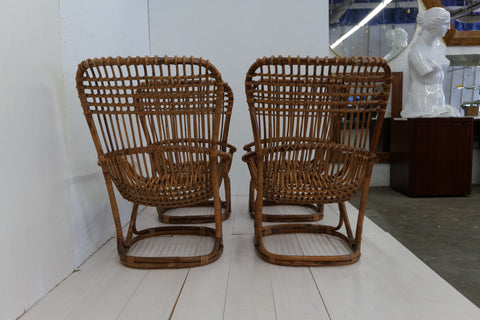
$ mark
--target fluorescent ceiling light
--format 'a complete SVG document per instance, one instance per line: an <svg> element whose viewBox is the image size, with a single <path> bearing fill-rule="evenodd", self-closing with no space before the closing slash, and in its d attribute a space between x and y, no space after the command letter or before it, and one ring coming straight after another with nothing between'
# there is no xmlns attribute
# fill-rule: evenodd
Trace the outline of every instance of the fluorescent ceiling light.
<svg viewBox="0 0 480 320"><path fill-rule="evenodd" d="M362 20L356 25L336 41L331 45L332 50L333 49L350 36L367 23L374 17L389 4L392 0L384 0L374 9Z"/></svg>

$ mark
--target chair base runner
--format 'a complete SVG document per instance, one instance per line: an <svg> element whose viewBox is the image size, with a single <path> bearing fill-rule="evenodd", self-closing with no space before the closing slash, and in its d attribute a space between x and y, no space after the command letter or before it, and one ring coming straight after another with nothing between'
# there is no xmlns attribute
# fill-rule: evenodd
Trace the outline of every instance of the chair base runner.
<svg viewBox="0 0 480 320"><path fill-rule="evenodd" d="M306 224L291 224L287 225L272 225L261 228L261 238L257 237L255 243L257 254L264 260L273 264L288 266L332 266L353 264L359 260L360 256L360 249L357 250L354 243L348 239L345 235L337 231L337 228L331 226ZM276 254L268 251L263 244L263 237L266 236L278 234L288 234L291 233L304 233L327 234L342 239L351 250L351 254L318 256L290 255Z"/></svg>
<svg viewBox="0 0 480 320"><path fill-rule="evenodd" d="M207 227L177 226L160 227L144 229L136 233L138 235L132 239L130 245L125 245L124 239L117 239L117 245L120 261L123 265L134 268L145 269L165 269L194 267L209 264L219 259L223 251L223 245L222 238L215 237L215 229ZM207 254L195 256L179 257L144 257L128 255L128 253L133 244L145 239L158 236L165 236L168 235L190 235L209 236L215 239L212 251Z"/></svg>
<svg viewBox="0 0 480 320"><path fill-rule="evenodd" d="M302 205L302 206L311 208L317 211L315 212L317 213L296 215L282 214L262 214L262 221L265 222L315 222L323 219L323 213L324 207L323 203L318 205ZM264 200L263 202L263 206L278 205L299 205L297 204L288 204L278 203L274 201ZM250 208L249 212L251 218L254 218L254 210Z"/></svg>
<svg viewBox="0 0 480 320"><path fill-rule="evenodd" d="M190 224L213 223L214 221L214 214L198 215L180 216L176 216L168 215L168 209L157 207L157 211L158 217L160 222L168 224ZM231 213L231 205L225 201L221 201L222 210L222 221L226 220L230 217ZM195 205L199 207L213 207L213 201L207 201L207 202Z"/></svg>

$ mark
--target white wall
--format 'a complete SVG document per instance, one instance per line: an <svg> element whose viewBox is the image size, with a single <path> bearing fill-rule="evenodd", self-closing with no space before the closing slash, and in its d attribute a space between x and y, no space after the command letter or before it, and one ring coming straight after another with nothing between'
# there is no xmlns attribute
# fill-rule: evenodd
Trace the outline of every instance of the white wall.
<svg viewBox="0 0 480 320"><path fill-rule="evenodd" d="M144 56L149 54L148 9L147 0L136 1L120 0L61 0L60 4L62 40L66 113L66 138L68 142L68 150L71 175L69 182L71 193L71 211L73 230L73 247L75 266L79 265L114 234L114 230L109 201L100 167L97 166L97 155L81 109L75 85L75 74L79 63L86 58L117 56ZM130 216L131 205L117 197L123 219Z"/></svg>
<svg viewBox="0 0 480 320"><path fill-rule="evenodd" d="M0 86L0 144L1 148L0 167L0 200L2 204L0 230L0 319L15 319L70 273L73 269L71 218L69 212L68 166L65 150L64 128L62 122L64 110L63 75L61 61L60 19L57 1L15 0L1 0L0 5L0 37L1 41Z"/></svg>
<svg viewBox="0 0 480 320"><path fill-rule="evenodd" d="M244 91L244 81L247 70L256 58L274 55L306 55L323 57L328 55L328 2L315 0L241 0L217 0L211 1L189 0L180 0L167 2L159 0L149 0L151 51L152 55L191 55L209 59L221 72L224 80L230 84L234 93L235 100L229 141L238 148L231 170L232 194L248 194L249 170L241 160L244 145L252 140L251 126Z"/></svg>
<svg viewBox="0 0 480 320"><path fill-rule="evenodd" d="M77 97L74 80L77 64L84 58L113 55L149 55L147 0L142 1L90 0L86 1L58 0L41 1L29 0L22 1L2 0L0 4L0 30L2 61L0 65L0 143L2 151L0 170L0 199L3 205L0 227L0 251L2 255L0 266L0 319L15 319L67 276L92 253L115 233L102 176L96 162L96 156ZM123 203L124 215L128 216L130 207Z"/></svg>

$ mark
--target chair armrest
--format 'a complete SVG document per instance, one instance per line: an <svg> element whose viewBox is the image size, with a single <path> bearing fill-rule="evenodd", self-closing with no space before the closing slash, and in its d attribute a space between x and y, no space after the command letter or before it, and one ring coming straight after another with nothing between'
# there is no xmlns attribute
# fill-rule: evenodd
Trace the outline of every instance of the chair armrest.
<svg viewBox="0 0 480 320"><path fill-rule="evenodd" d="M219 148L220 147L228 150L225 150L231 154L235 153L237 150L238 149L234 146L230 144L226 143L223 143L219 144Z"/></svg>
<svg viewBox="0 0 480 320"><path fill-rule="evenodd" d="M255 144L255 142L251 142L249 143L245 145L244 144L243 150L247 152L251 152L252 150L252 148Z"/></svg>

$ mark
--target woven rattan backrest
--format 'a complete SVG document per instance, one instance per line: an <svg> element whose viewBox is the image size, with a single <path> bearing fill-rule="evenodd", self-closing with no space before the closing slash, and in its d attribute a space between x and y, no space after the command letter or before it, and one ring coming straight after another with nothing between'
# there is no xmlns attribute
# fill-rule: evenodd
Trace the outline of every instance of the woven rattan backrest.
<svg viewBox="0 0 480 320"><path fill-rule="evenodd" d="M248 71L246 79L246 91L257 150L292 143L328 143L347 144L357 148L375 150L381 125L386 107L391 84L390 68L385 60L378 58L311 58L271 57L257 60ZM369 144L369 130L373 116L378 119L374 137Z"/></svg>
<svg viewBox="0 0 480 320"><path fill-rule="evenodd" d="M159 143L166 144L172 143L179 144L192 144L206 146L213 140L212 133L213 123L211 122L213 118L206 119L213 113L209 112L202 112L202 105L206 103L213 103L207 99L217 99L217 97L207 90L203 89L201 85L195 84L195 80L189 79L180 83L180 87L177 88L170 83L164 84L158 81L154 82L142 83L135 95L135 99L138 105L160 110L157 112L147 112L140 116L145 136L149 144ZM231 89L227 83L223 83L223 98L219 99L221 102L218 139L220 145L224 147L227 143L230 120L233 104L233 94ZM173 114L164 109L171 108L172 102L178 109ZM194 87L198 87L196 93L189 92ZM195 101L187 101L192 98Z"/></svg>
<svg viewBox="0 0 480 320"><path fill-rule="evenodd" d="M169 207L189 205L212 197L211 179L209 173L212 155L219 150L219 137L226 140L231 107L232 95L228 85L223 82L217 69L207 61L194 58L162 57L104 58L83 61L78 68L76 80L80 100L98 154L100 166L107 171L123 197L139 204ZM220 134L220 124L224 127Z"/></svg>
<svg viewBox="0 0 480 320"><path fill-rule="evenodd" d="M222 147L222 151L227 151L225 147L228 141L228 136L233 105L234 98L232 89L230 87L227 83L224 83L224 94L223 107L221 110L220 124L219 141Z"/></svg>
<svg viewBox="0 0 480 320"><path fill-rule="evenodd" d="M87 60L80 64L77 73L77 86L81 102L99 155L114 151L146 146L151 143L165 143L185 141L191 144L210 145L214 140L218 141L220 121L229 121L219 117L221 110L227 108L228 103L223 102L224 86L219 73L208 61L194 58L162 57L106 58ZM224 132L221 137L226 139Z"/></svg>

